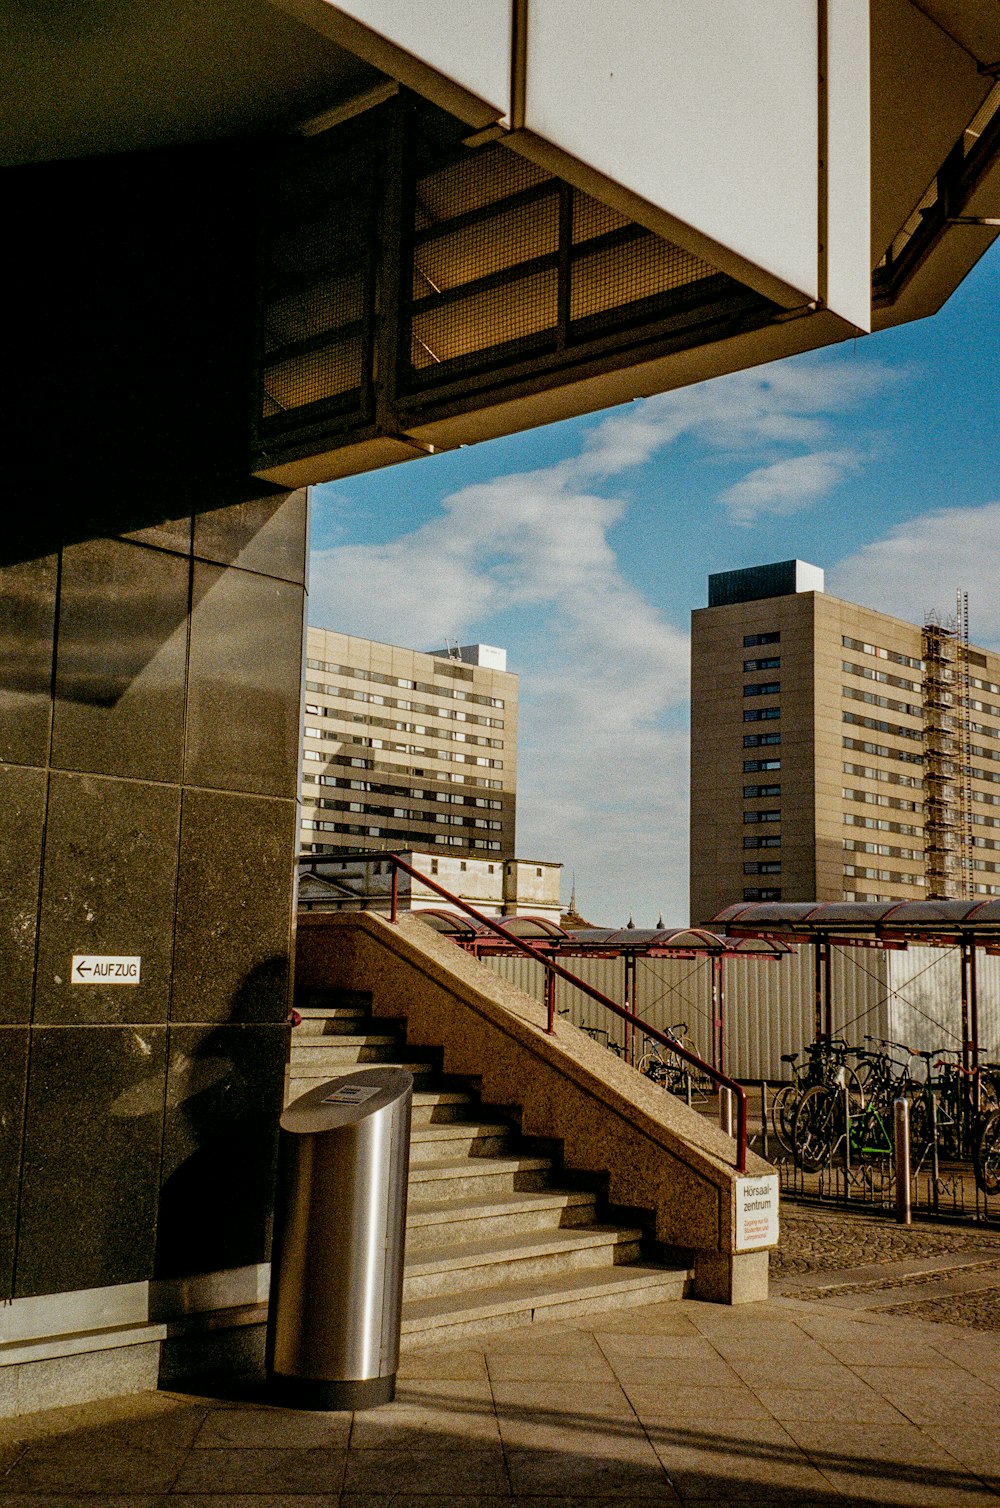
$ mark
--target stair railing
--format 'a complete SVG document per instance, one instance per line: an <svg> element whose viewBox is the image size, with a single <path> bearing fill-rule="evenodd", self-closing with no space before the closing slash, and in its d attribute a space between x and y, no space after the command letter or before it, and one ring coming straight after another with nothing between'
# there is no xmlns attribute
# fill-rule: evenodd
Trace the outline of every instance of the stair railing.
<svg viewBox="0 0 1000 1508"><path fill-rule="evenodd" d="M398 878L400 870L425 886L484 927L513 944L518 950L542 965L545 971L546 1032L554 1035L556 1015L556 978L562 979L675 1054L707 1077L721 1089L729 1090L736 1099L736 1171L742 1175L746 1170L747 1148L747 1095L742 1086L692 1052L667 1033L651 1025L633 1011L613 1000L524 940L510 932L494 919L483 914L396 854L382 852L378 857L392 865L390 921L397 923L399 906Z"/></svg>

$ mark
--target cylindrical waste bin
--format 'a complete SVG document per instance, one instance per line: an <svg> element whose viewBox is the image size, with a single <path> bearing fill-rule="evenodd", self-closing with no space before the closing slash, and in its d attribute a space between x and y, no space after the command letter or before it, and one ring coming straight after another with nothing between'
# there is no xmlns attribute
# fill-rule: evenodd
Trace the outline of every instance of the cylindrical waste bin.
<svg viewBox="0 0 1000 1508"><path fill-rule="evenodd" d="M393 1400L399 1348L413 1075L403 1069L375 1068L357 1071L309 1091L285 1109L280 1121L279 1170L268 1324L267 1365L270 1389L286 1405L318 1409L362 1409Z"/></svg>

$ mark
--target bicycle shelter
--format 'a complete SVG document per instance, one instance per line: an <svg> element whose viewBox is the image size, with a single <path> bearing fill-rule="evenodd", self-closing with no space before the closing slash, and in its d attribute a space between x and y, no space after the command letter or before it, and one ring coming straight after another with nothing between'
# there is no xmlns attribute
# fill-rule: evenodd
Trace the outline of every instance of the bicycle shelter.
<svg viewBox="0 0 1000 1508"><path fill-rule="evenodd" d="M911 944L959 949L962 1062L965 1070L978 1068L980 1048L976 950L982 948L987 954L1000 955L1000 901L934 900L910 902L741 903L727 907L711 920L731 939L810 942L815 950L816 1039L832 1039L831 949L835 946L904 949Z"/></svg>

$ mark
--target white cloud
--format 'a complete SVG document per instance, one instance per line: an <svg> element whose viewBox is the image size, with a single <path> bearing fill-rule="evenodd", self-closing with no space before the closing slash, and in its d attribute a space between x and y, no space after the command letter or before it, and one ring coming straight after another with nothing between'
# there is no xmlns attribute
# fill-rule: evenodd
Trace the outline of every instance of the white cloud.
<svg viewBox="0 0 1000 1508"><path fill-rule="evenodd" d="M800 511L834 490L846 473L859 470L861 461L857 451L847 448L835 450L823 450L804 455L789 457L755 469L720 495L720 501L726 505L734 522L747 527L761 514L784 516Z"/></svg>
<svg viewBox="0 0 1000 1508"><path fill-rule="evenodd" d="M625 516L626 502L597 490L686 435L727 461L744 460L748 474L721 494L719 503L744 524L763 512L784 513L817 501L861 460L857 448L830 445L830 415L849 409L891 378L878 363L800 361L732 376L632 405L593 424L579 455L533 472L503 476L460 489L444 499L437 517L387 545L341 545L312 553L310 620L376 639L432 649L450 639L489 639L489 620L521 610L546 627L508 644L521 678L517 849L525 856L563 860L576 871L579 905L593 920L621 923L635 906L637 923L683 922L687 913L687 735L677 729L688 699L688 639L622 576L608 532Z"/></svg>
<svg viewBox="0 0 1000 1508"><path fill-rule="evenodd" d="M969 592L971 638L987 647L1000 647L1000 501L980 506L939 510L896 525L887 535L840 561L828 574L828 589L837 595L913 622L920 622L930 610L946 617L954 611L956 589Z"/></svg>

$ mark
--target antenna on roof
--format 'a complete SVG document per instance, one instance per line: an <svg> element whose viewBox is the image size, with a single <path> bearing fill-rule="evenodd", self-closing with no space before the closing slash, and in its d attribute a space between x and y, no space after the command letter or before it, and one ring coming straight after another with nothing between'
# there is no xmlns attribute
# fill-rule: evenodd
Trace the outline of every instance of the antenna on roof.
<svg viewBox="0 0 1000 1508"><path fill-rule="evenodd" d="M448 658L455 661L461 661L461 657L460 646L458 640L446 637L446 649Z"/></svg>

